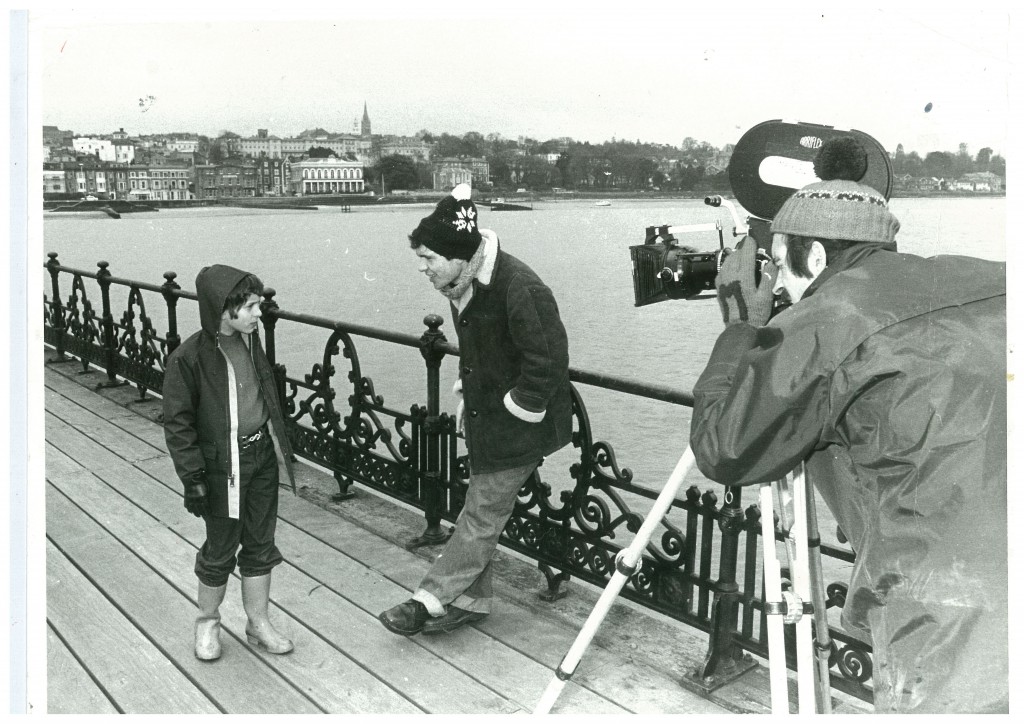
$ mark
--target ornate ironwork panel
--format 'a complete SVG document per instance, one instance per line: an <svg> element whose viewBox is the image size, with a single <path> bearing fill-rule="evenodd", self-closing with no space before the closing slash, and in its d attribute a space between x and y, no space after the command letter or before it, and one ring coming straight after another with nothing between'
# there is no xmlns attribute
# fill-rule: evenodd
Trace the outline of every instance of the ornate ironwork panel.
<svg viewBox="0 0 1024 724"><path fill-rule="evenodd" d="M343 493L356 482L423 510L430 529L440 519L455 521L464 504L469 477L467 458L459 453L460 438L454 417L437 411L437 368L447 351L438 316L427 317L428 332L419 338L363 328L280 311L269 288L263 305L268 355L278 378L289 436L296 455L333 471ZM637 485L631 469L620 463L612 444L597 437L578 388L573 386L572 461L565 470L543 465L522 487L500 542L536 560L554 588L572 576L603 587L615 570L615 556L627 546L643 521L644 502L653 500L659 492ZM719 568L728 569L726 585L738 601L736 645L766 657L759 512L755 504L738 513L738 501L724 515L715 490L690 486L677 501L620 595L700 630L712 631L713 599L719 591ZM100 274L64 268L52 253L46 266L53 279L54 297L44 300L45 343L79 359L84 369L95 365L136 384L142 397L149 391L161 392L165 360L179 341L174 307L179 299L196 297L180 290L169 271L162 287L113 278L102 261ZM414 404L405 412L388 407L361 365L353 335L358 333L421 349L428 367L427 405ZM869 647L831 626L833 686L869 701L872 662ZM291 376L274 358L276 326L282 321L303 324L308 340L326 335L319 357L301 377ZM87 292L87 278L108 292L110 284L129 287L126 309L106 312L114 333L114 349L105 348L103 311L98 314ZM161 295L168 309L169 329L161 335L146 312L144 291ZM637 382L628 392L621 385L606 385L588 372L570 371L576 380L618 392L662 399ZM828 586L828 607L842 607L846 585L836 582ZM59 274L71 275L70 293L63 304L57 292ZM737 560L718 560L727 531ZM823 555L852 562L852 553L822 547ZM432 535L425 542L439 542L444 536Z"/></svg>

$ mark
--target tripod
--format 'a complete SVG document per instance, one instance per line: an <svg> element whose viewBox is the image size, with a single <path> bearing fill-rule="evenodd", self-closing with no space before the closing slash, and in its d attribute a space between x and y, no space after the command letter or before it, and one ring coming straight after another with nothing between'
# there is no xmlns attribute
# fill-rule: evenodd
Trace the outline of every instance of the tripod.
<svg viewBox="0 0 1024 724"><path fill-rule="evenodd" d="M784 633L784 624L796 624L798 714L831 713L829 658L832 644L828 627L815 506L813 492L807 494L804 467L802 462L791 474L779 481L760 485L760 501L764 566L765 609L769 652L769 676L773 714L789 714L788 687ZM780 562L775 544L773 488L778 493L781 525L792 575L792 590L783 592ZM815 624L813 634L811 627L812 616Z"/></svg>
<svg viewBox="0 0 1024 724"><path fill-rule="evenodd" d="M783 623L797 623L798 662L798 681L799 713L831 713L828 669L831 646L826 616L817 527L813 496L806 496L802 462L795 472L781 481L760 485L760 500L764 554L765 607L769 648L769 671L773 714L788 714L788 688ZM644 549L657 526L668 511L683 480L695 463L692 451L687 448L630 545L616 556L616 570L577 637L556 670L555 675L543 693L533 713L547 714L574 673L583 655L622 588L637 569ZM773 486L779 488L783 527L793 575L794 591L782 592L781 566L775 544ZM806 614L814 614L817 642L811 640L811 620Z"/></svg>

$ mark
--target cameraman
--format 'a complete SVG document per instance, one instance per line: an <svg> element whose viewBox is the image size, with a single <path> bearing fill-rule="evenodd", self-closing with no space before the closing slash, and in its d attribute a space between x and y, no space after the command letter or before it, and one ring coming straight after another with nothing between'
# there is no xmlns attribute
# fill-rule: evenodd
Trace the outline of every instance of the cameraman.
<svg viewBox="0 0 1024 724"><path fill-rule="evenodd" d="M1006 449L1006 353L1005 264L961 256L919 257L894 251L899 224L879 192L859 182L867 168L866 153L852 137L827 142L814 164L819 181L799 190L785 202L772 221L772 261L755 284L755 242L748 236L725 261L716 283L726 325L695 388L690 442L699 468L709 478L725 485L748 485L781 479L805 460L808 480L817 488L857 555L841 620L846 629L872 644L874 699L877 713L1008 712ZM774 293L787 295L793 306L769 320Z"/></svg>

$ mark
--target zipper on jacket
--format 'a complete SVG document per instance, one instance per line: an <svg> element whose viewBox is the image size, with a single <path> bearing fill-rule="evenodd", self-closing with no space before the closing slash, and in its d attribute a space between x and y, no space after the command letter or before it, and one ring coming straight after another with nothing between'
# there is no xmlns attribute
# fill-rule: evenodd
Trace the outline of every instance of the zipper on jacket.
<svg viewBox="0 0 1024 724"><path fill-rule="evenodd" d="M220 344L220 331L218 330L216 337L216 347L225 360L227 374L228 400L228 436L230 460L230 472L228 478L228 516L232 518L239 518L237 485L239 465L238 452L237 422L237 388L233 366Z"/></svg>

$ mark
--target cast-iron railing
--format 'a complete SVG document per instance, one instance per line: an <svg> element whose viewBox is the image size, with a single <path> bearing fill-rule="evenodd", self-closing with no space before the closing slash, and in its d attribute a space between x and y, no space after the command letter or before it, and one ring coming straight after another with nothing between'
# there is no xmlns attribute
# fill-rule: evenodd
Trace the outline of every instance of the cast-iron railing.
<svg viewBox="0 0 1024 724"><path fill-rule="evenodd" d="M338 500L351 496L356 483L423 510L426 528L407 547L442 543L451 533L442 523L455 521L464 502L469 473L465 456L459 456L455 416L440 412L439 373L443 358L459 353L441 332L442 317L431 314L424 319L426 329L419 337L280 309L273 289L266 288L262 307L266 349L284 406L289 437L296 455L332 471L339 485ZM701 490L692 484L673 505L683 512L678 524L668 517L621 596L710 634L703 666L689 675L690 682L711 691L755 665L748 652L767 658L759 509L755 503L742 508L740 486ZM692 395L673 389L573 368L573 461L566 471L543 466L525 483L500 544L536 560L548 583L540 597L550 601L566 595L560 584L574 577L603 588L614 570L614 558L638 529L644 516L630 508L626 496L652 501L660 491L636 484L630 469L619 465L612 444L595 438L579 385L692 408ZM103 260L94 272L64 267L53 252L45 264L50 276L51 295L44 295L44 341L55 350L54 363L77 357L85 370L96 366L108 375L101 387L134 383L141 399L161 391L165 361L181 341L177 323L177 300L197 300L196 295L181 289L169 271L160 285L114 277ZM426 402L404 411L388 408L359 363L356 336L420 350L427 370ZM870 702L871 647L832 626L832 686ZM306 338L321 334L322 355L301 378L290 375L276 353L277 326L281 321L304 326ZM146 301L159 295L166 310L166 331L161 335L146 312ZM841 609L847 586L839 581L827 584L828 609ZM853 564L853 552L822 544L825 561ZM111 303L111 287L127 290L126 308L116 320ZM543 477L564 483L556 496ZM61 277L70 280L70 294L62 299ZM796 668L791 644L788 665ZM98 286L101 308L93 306ZM339 364L348 370L344 376L337 374Z"/></svg>

